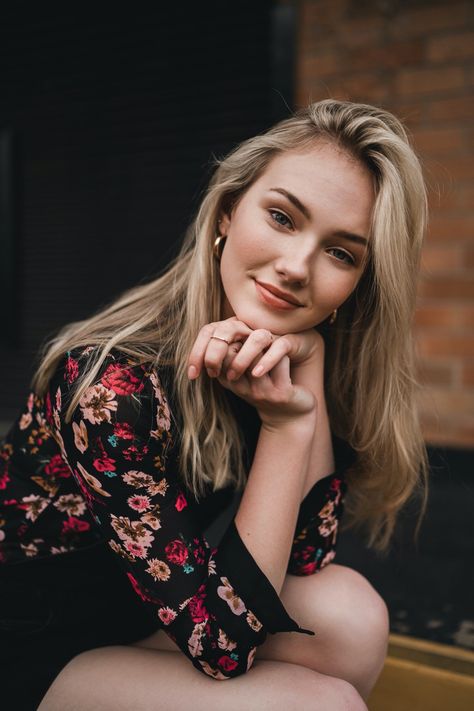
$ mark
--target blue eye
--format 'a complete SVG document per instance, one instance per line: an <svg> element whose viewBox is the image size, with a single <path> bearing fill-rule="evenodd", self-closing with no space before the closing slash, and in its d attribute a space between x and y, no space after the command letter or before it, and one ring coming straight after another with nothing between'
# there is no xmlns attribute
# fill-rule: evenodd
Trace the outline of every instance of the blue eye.
<svg viewBox="0 0 474 711"><path fill-rule="evenodd" d="M290 219L282 212L278 210L272 209L268 210L272 218L272 220L282 227L293 227L293 226ZM277 218L280 217L288 223L286 224L285 224Z"/></svg>
<svg viewBox="0 0 474 711"><path fill-rule="evenodd" d="M339 259L340 262L346 262L346 264L355 264L355 259L348 253L350 252L346 252L342 249L338 249L337 247L332 247L327 251L332 252L336 252L336 259Z"/></svg>

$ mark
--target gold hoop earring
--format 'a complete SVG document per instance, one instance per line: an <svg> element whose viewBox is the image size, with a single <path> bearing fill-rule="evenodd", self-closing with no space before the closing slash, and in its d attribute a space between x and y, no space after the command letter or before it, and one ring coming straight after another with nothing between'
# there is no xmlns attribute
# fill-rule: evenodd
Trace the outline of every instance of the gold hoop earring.
<svg viewBox="0 0 474 711"><path fill-rule="evenodd" d="M222 255L222 251L224 246L225 238L226 240L227 235L218 235L215 240L213 246L213 251L214 257L218 260L216 261L220 261Z"/></svg>
<svg viewBox="0 0 474 711"><path fill-rule="evenodd" d="M329 324L331 325L335 322L337 315L337 309L336 309L332 312L331 316L329 320Z"/></svg>

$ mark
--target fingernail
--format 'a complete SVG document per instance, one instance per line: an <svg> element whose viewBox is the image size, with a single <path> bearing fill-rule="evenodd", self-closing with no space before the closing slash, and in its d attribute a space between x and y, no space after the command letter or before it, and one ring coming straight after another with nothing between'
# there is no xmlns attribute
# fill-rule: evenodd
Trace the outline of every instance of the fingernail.
<svg viewBox="0 0 474 711"><path fill-rule="evenodd" d="M207 371L209 377L215 377L217 372L210 368L208 368Z"/></svg>
<svg viewBox="0 0 474 711"><path fill-rule="evenodd" d="M252 374L254 376L259 376L264 371L264 367L262 365L258 365L253 369Z"/></svg>
<svg viewBox="0 0 474 711"><path fill-rule="evenodd" d="M197 369L195 366L191 365L188 369L188 378L192 379L196 377L197 373Z"/></svg>

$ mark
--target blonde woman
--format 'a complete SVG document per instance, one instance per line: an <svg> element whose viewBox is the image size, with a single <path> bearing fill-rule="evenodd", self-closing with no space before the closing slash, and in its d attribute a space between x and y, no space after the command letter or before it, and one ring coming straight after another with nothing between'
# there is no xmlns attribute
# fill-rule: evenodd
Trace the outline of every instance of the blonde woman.
<svg viewBox="0 0 474 711"><path fill-rule="evenodd" d="M344 497L347 524L364 528L371 546L387 549L399 509L414 494L426 492L427 459L415 407L416 381L411 328L426 209L421 169L400 122L388 112L366 105L328 100L311 105L241 145L219 163L179 255L163 276L131 290L90 319L69 325L45 348L27 405L3 444L2 562L1 584L7 595L2 651L3 682L19 710L24 692L10 680L14 664L42 711L113 709L286 709L361 710L384 664L388 630L387 610L381 598L360 574L333 562ZM204 531L234 501L235 508L217 545L210 544Z"/></svg>

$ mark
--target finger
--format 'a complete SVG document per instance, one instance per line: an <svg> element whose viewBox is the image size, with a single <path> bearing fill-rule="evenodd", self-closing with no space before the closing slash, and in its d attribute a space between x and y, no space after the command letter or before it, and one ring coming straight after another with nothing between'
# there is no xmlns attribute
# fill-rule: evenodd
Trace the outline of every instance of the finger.
<svg viewBox="0 0 474 711"><path fill-rule="evenodd" d="M229 380L237 379L248 369L258 356L267 350L274 341L275 337L268 329L255 329L248 337L233 362L231 368L227 374Z"/></svg>
<svg viewBox="0 0 474 711"><path fill-rule="evenodd" d="M223 341L210 338L214 335L218 335L230 342L235 340L247 338L252 331L247 325L239 321L229 320L222 322L218 322L207 324L201 328L190 352L188 359L188 376L192 379L198 377L204 364L204 358L210 343L212 343L211 354L213 349L217 356L216 363L220 363L226 352L228 345Z"/></svg>
<svg viewBox="0 0 474 711"><path fill-rule="evenodd" d="M291 352L291 342L286 336L282 336L273 342L269 349L265 353L258 361L252 369L251 373L253 377L260 377L269 372L280 362L285 355L289 355Z"/></svg>
<svg viewBox="0 0 474 711"><path fill-rule="evenodd" d="M286 354L275 366L269 373L270 378L275 388L285 388L291 385L290 368L290 359Z"/></svg>

